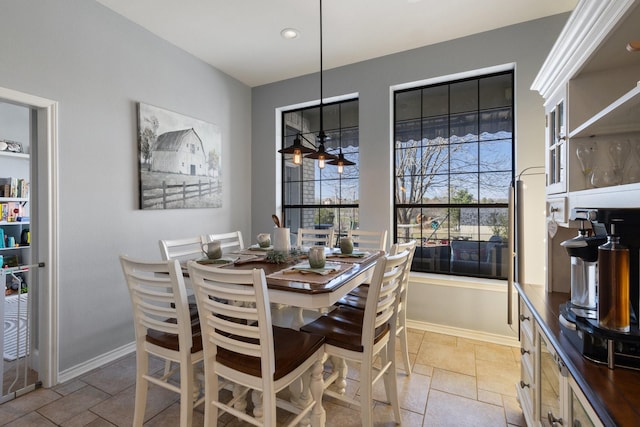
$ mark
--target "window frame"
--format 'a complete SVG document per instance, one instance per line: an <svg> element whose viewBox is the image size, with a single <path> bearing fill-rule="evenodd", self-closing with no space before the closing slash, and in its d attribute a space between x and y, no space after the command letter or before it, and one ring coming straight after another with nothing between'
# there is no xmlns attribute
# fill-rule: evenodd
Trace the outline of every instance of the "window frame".
<svg viewBox="0 0 640 427"><path fill-rule="evenodd" d="M515 71L514 67L504 68L494 67L472 73L435 79L411 86L405 85L392 88L392 123L393 191L393 234L394 242L407 240L406 235L402 235L399 225L399 209L411 209L420 213L442 209L447 211L448 228L441 230L447 233L448 248L443 256L448 258L445 269L426 268L419 258L414 258L413 271L455 276L473 277L505 280L508 273L508 259L501 259L499 268L492 266L490 275L482 271L480 259L476 271L461 273L452 269L453 251L451 245L451 223L449 219L452 210L472 209L476 210L476 226L478 230L477 247L478 255L483 249L483 243L490 240L481 240L482 216L494 215L497 219L500 211L508 212L508 201L506 197L504 201L487 203L482 201L481 178L483 174L498 173L497 171L483 169L480 152L483 146L481 114L492 109L483 107L480 86L482 79L504 76L510 76L510 104L502 107L510 110L510 121L509 119L511 150L510 170L503 169L504 179L508 177L511 184L515 176L516 137L515 126ZM431 146L423 144L425 140L429 141L424 130L424 122L437 116L425 115L423 92L435 88L447 88L447 111L445 115L447 123L446 144L448 148L452 146L452 117L458 114L469 113L469 111L452 112L451 86L468 82L474 82L476 86L477 106L473 111L476 115L475 141L478 145L477 166L473 172L477 177L477 199L469 203L452 203L451 198L452 192L451 177L460 172L450 168L451 162L450 153L445 172L440 175L446 177L448 198L445 203L426 202L424 193L420 192L421 197L420 201L400 203L399 190L399 176L406 177L406 169L399 169L398 156L402 144L407 144L413 139L401 139L398 135L399 124L404 122L398 118L398 95L418 92L420 99L420 114L417 119L420 123L420 136L417 142L421 150ZM424 237L422 222L418 228L421 242ZM504 237L500 243L506 247L508 237ZM415 236L409 227L409 239ZM421 170L418 176L429 176ZM507 224L505 236L509 234ZM504 193L508 195L508 187ZM498 211L491 212L491 208Z"/></svg>

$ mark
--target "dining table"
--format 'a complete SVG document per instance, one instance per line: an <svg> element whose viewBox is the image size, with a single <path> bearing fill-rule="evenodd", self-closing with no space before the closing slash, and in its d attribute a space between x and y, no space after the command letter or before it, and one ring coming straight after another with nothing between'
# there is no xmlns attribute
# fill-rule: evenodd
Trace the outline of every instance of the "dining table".
<svg viewBox="0 0 640 427"><path fill-rule="evenodd" d="M353 252L352 254L342 254L339 248L325 248L326 264L324 269L309 268L304 249L278 263L269 262L267 255L271 248L261 248L256 245L239 251L226 253L220 260L203 259L195 261L226 269L263 269L265 273L270 304L294 308L289 327L297 330L305 324L304 310L313 310L317 313L332 306L348 293L371 278L377 259L384 255L384 251ZM304 402L311 398L300 380L290 387L292 403ZM316 426L324 426L325 415L320 402L321 415L312 416L311 425ZM188 277L185 264L183 273ZM336 361L334 363L345 363Z"/></svg>
<svg viewBox="0 0 640 427"><path fill-rule="evenodd" d="M270 303L277 305L297 308L291 320L290 328L299 329L304 323L303 310L321 311L334 305L348 293L371 278L376 261L385 251L355 252L350 256L346 254L341 254L339 248L329 248L325 249L326 257L326 267L333 267L333 271L321 270L319 274L314 274L314 269L303 269L297 272L296 267L304 265L306 258L304 252L281 263L274 263L267 260L266 251L262 251L254 247L250 247L241 251L225 255L238 258L233 261L219 266L226 269L263 269L265 273Z"/></svg>

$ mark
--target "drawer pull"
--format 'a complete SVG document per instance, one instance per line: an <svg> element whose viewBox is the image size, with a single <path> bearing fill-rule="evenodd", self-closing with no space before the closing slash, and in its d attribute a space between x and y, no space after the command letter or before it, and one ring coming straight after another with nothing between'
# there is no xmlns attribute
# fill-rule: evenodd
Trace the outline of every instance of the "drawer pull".
<svg viewBox="0 0 640 427"><path fill-rule="evenodd" d="M524 383L525 382L521 380L519 384L521 388L522 389L526 388L530 388L530 384Z"/></svg>
<svg viewBox="0 0 640 427"><path fill-rule="evenodd" d="M525 314L521 314L519 318L520 320L521 321L530 320L530 317L528 316L523 315Z"/></svg>
<svg viewBox="0 0 640 427"><path fill-rule="evenodd" d="M548 420L551 425L552 426L556 427L559 425L563 425L563 421L562 418L557 418L553 415L552 411L549 411L547 416Z"/></svg>
<svg viewBox="0 0 640 427"><path fill-rule="evenodd" d="M521 355L528 354L530 354L530 351L523 348L521 348L520 351Z"/></svg>

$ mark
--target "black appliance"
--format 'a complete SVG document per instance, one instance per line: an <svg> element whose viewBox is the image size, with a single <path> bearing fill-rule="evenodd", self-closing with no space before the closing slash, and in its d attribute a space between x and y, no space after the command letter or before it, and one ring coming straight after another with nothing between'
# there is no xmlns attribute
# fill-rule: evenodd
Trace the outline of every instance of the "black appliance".
<svg viewBox="0 0 640 427"><path fill-rule="evenodd" d="M593 311L583 312L576 310L571 301L560 306L560 323L562 331L579 351L587 358L596 362L605 363L612 369L616 366L636 369L640 369L640 334L639 323L637 314L640 313L640 208L574 208L571 213L570 219L576 221L587 222L592 226L589 234L595 238L599 239L611 232L611 224L615 224L615 234L620 237L620 243L629 248L630 262L629 261L631 327L629 332L617 332L600 327Z"/></svg>

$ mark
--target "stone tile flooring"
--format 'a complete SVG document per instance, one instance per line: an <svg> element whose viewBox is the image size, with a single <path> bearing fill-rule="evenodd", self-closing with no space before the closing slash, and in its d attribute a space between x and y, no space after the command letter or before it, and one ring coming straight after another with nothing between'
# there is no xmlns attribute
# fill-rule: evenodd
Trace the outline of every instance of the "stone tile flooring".
<svg viewBox="0 0 640 427"><path fill-rule="evenodd" d="M413 364L412 376L405 376L400 357L398 376L403 422L403 426L454 426L458 427L471 426L526 426L516 397L515 386L520 374L519 349L445 335L409 329L410 359ZM94 426L131 426L134 403L135 355L131 354L70 381L48 389L40 389L0 405L0 426ZM179 406L176 394L151 385L144 426L178 426ZM358 410L327 397L322 402L327 412L327 426L351 427L360 425ZM374 408L375 426L394 426L392 409L384 401L384 389L380 381L374 393L376 400ZM358 371L350 368L347 393L358 393ZM223 415L218 425L232 427L249 425ZM202 405L194 411L193 426L203 426ZM160 360L154 360L154 369L161 370L163 366Z"/></svg>

